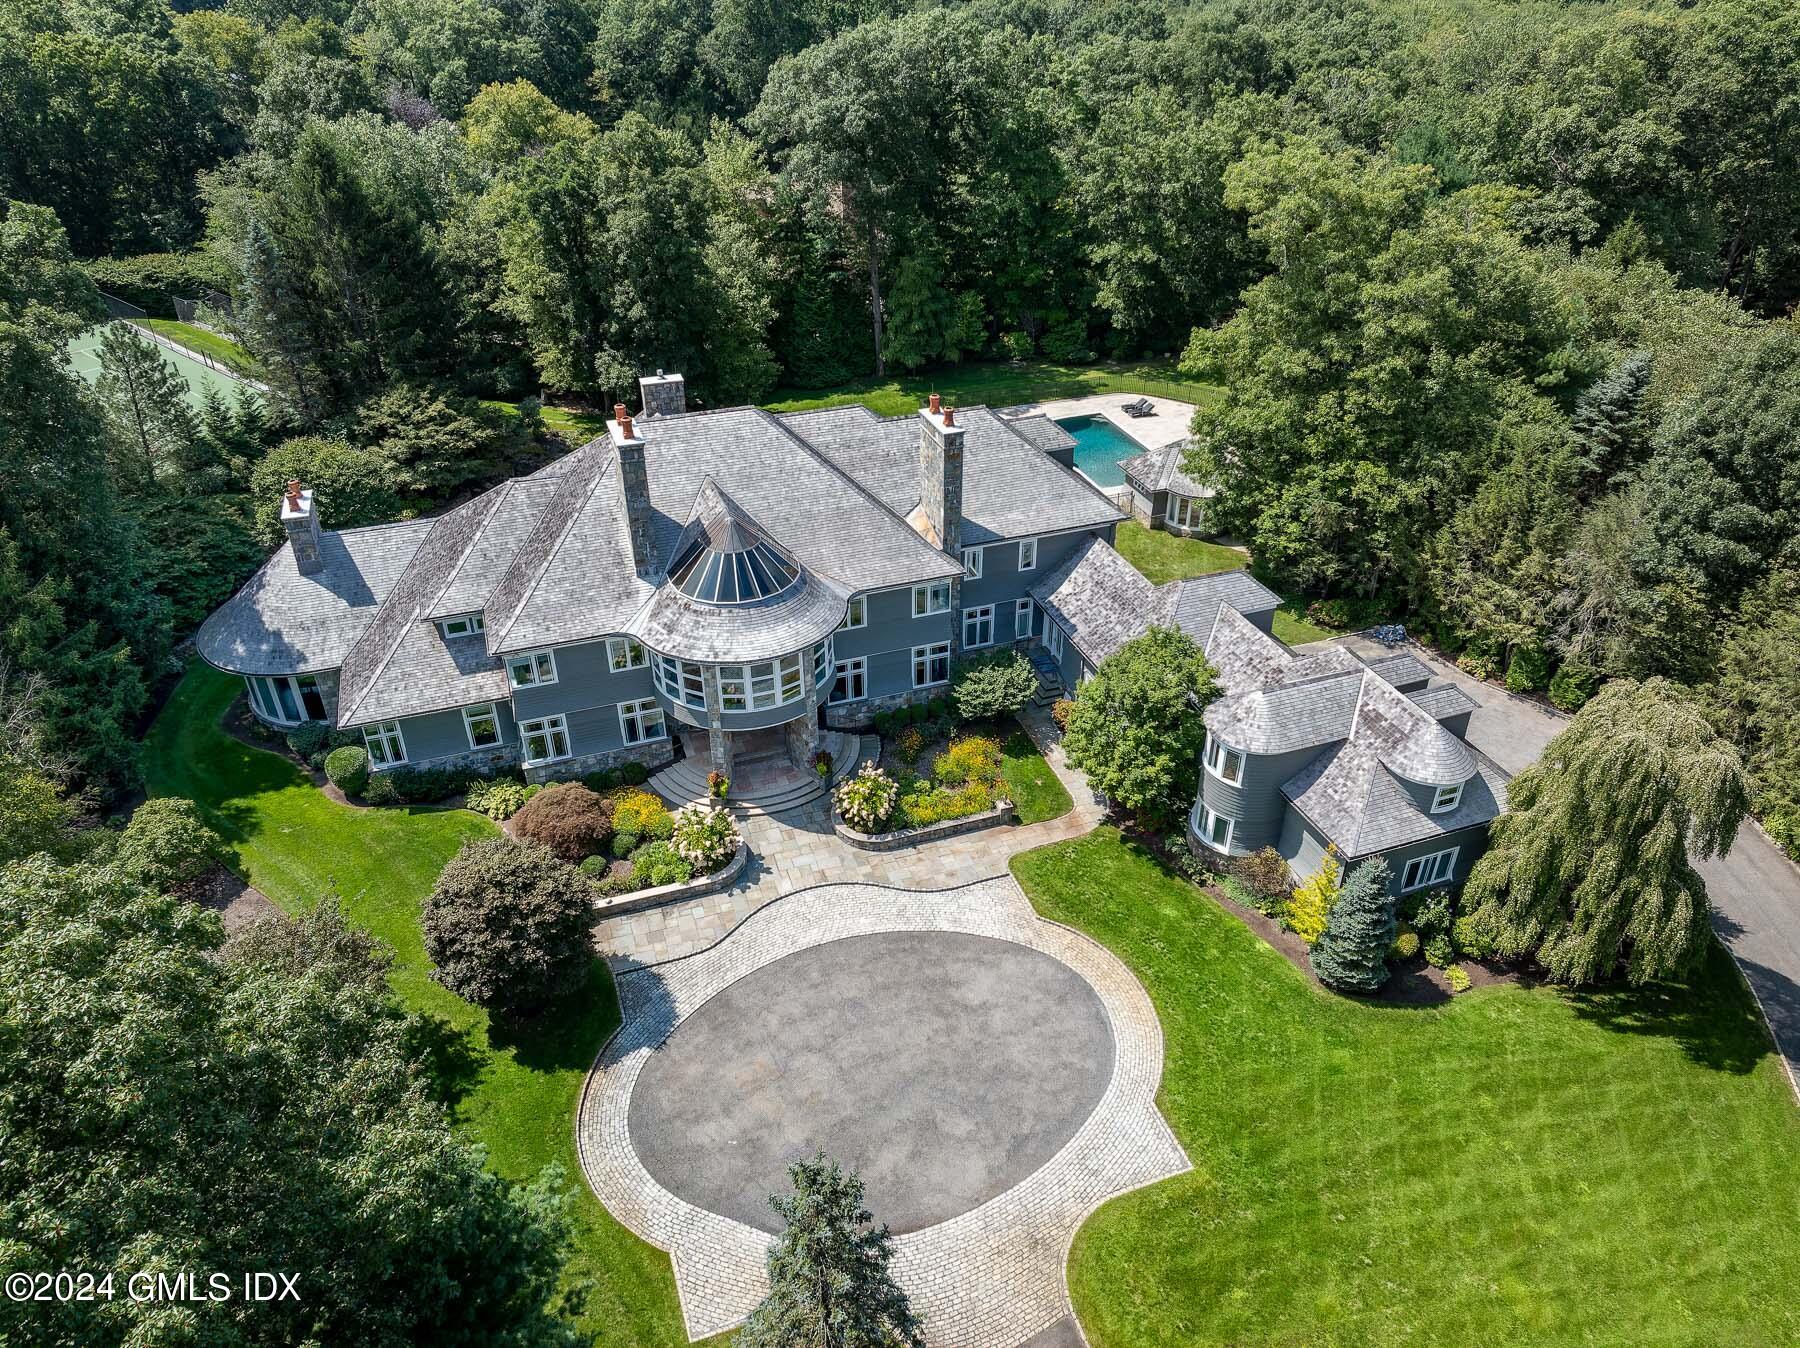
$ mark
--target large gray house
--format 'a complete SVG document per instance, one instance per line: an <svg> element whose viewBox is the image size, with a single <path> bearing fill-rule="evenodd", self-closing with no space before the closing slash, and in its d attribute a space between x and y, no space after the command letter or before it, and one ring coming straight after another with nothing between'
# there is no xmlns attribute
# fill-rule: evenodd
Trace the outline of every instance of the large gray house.
<svg viewBox="0 0 1800 1348"><path fill-rule="evenodd" d="M749 407L688 413L679 374L644 379L642 416L617 408L605 434L533 475L507 482L433 519L338 531L327 529L311 491L291 483L280 511L289 541L201 627L197 648L209 664L244 677L254 714L276 727L316 718L363 731L374 765L519 765L532 780L576 775L631 759L653 767L670 760L678 732L727 775L737 755L785 751L804 764L824 727L864 726L876 711L941 694L960 653L1044 640L1044 619L1030 587L1083 544L1110 539L1121 515L1102 492L1025 439L1018 424L984 409L926 408L913 417L882 419L860 406L780 416Z"/></svg>
<svg viewBox="0 0 1800 1348"><path fill-rule="evenodd" d="M1453 684L1435 684L1428 667L1410 653L1396 653L1367 663L1338 645L1296 653L1271 634L1278 597L1242 571L1152 585L1110 546L1097 540L1079 545L1031 590L1055 634L1066 634L1081 676L1151 624L1180 627L1195 639L1217 670L1225 694L1206 709L1207 740L1199 791L1187 824L1191 844L1228 857L1242 857L1272 845L1302 879L1318 871L1329 846L1347 866L1379 856L1388 862L1395 893L1460 883L1485 845L1488 824L1506 807L1506 773L1464 740L1475 702Z"/></svg>

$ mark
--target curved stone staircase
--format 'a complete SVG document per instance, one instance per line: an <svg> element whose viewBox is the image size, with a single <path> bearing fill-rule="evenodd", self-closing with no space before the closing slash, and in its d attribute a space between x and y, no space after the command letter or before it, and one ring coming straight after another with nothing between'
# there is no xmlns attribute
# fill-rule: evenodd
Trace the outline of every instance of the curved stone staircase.
<svg viewBox="0 0 1800 1348"><path fill-rule="evenodd" d="M803 806L826 795L830 789L865 763L879 757L879 738L825 730L821 735L820 746L832 754L833 771L829 784L812 773L791 769L781 751L734 764L734 778L726 804L739 819L779 813ZM703 802L708 798L706 761L691 755L654 774L647 784L672 808ZM752 783L761 774L780 779L773 784L739 791L739 780ZM757 766L765 762L777 771L759 774Z"/></svg>

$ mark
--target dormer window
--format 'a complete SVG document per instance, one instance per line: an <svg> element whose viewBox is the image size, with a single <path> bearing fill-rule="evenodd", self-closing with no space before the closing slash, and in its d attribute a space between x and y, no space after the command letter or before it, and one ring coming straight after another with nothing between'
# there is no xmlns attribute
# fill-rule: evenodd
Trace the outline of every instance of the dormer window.
<svg viewBox="0 0 1800 1348"><path fill-rule="evenodd" d="M1436 787L1430 811L1434 815L1449 812L1457 808L1460 803L1465 784L1458 783L1453 785Z"/></svg>
<svg viewBox="0 0 1800 1348"><path fill-rule="evenodd" d="M439 624L440 631L446 639L484 633L485 626L483 616L477 613L442 620Z"/></svg>
<svg viewBox="0 0 1800 1348"><path fill-rule="evenodd" d="M1205 765L1209 773L1227 784L1238 785L1242 782L1244 757L1241 752L1227 747L1215 737L1209 737L1206 750Z"/></svg>

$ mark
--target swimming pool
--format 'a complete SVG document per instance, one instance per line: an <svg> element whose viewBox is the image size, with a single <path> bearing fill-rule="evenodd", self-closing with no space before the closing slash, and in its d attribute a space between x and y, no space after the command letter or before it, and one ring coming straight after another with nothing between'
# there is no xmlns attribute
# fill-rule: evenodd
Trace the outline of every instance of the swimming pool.
<svg viewBox="0 0 1800 1348"><path fill-rule="evenodd" d="M1120 463L1144 451L1144 447L1105 417L1098 415L1082 415L1056 419L1056 423L1076 441L1074 459L1076 468L1103 489L1123 486L1125 479Z"/></svg>

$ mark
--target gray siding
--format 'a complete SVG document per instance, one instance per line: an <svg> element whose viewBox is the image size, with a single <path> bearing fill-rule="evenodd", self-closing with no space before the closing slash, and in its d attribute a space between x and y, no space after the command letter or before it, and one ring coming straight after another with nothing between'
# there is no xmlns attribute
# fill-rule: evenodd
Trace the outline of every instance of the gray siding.
<svg viewBox="0 0 1800 1348"><path fill-rule="evenodd" d="M419 716L399 719L409 764L425 765L435 760L466 754L471 751L461 708ZM503 699L495 704L502 745L517 747L518 738L515 723L508 704Z"/></svg>
<svg viewBox="0 0 1800 1348"><path fill-rule="evenodd" d="M1453 872L1441 887L1453 888L1465 883L1475 862L1487 847L1487 830L1484 826L1394 849L1382 855L1389 868L1389 892L1398 898L1407 861L1454 847L1459 849ZM1319 870L1326 853L1326 841L1300 814L1288 806L1278 849L1286 860L1297 882L1309 878Z"/></svg>
<svg viewBox="0 0 1800 1348"><path fill-rule="evenodd" d="M553 651L559 680L552 685L513 690L513 711L518 720L530 720L561 713L572 717L575 713L654 696L655 691L649 667L616 673L611 672L605 642L601 641L558 647Z"/></svg>
<svg viewBox="0 0 1800 1348"><path fill-rule="evenodd" d="M1047 536L1038 538L1038 560L1034 570L1020 572L1018 568L1018 539L987 544L984 550L983 575L979 580L965 579L962 586L962 607L977 607L988 604L1007 604L1009 616L1011 602L1027 593L1032 585L1063 561L1084 539L1102 531L1097 530Z"/></svg>
<svg viewBox="0 0 1800 1348"><path fill-rule="evenodd" d="M834 660L841 661L860 656L867 659L866 695L871 699L906 692L912 688L912 649L952 640L953 622L960 623L960 614L955 613L916 618L912 617L912 588L876 592L865 596L867 619L864 627L834 634ZM829 696L829 686L821 688L821 700Z"/></svg>
<svg viewBox="0 0 1800 1348"><path fill-rule="evenodd" d="M1246 754L1241 782L1235 785L1223 781L1201 768L1200 801L1217 814L1230 818L1234 825L1230 851L1232 855L1248 855L1280 841L1285 814L1291 813L1279 788L1323 750L1317 747L1275 755Z"/></svg>

